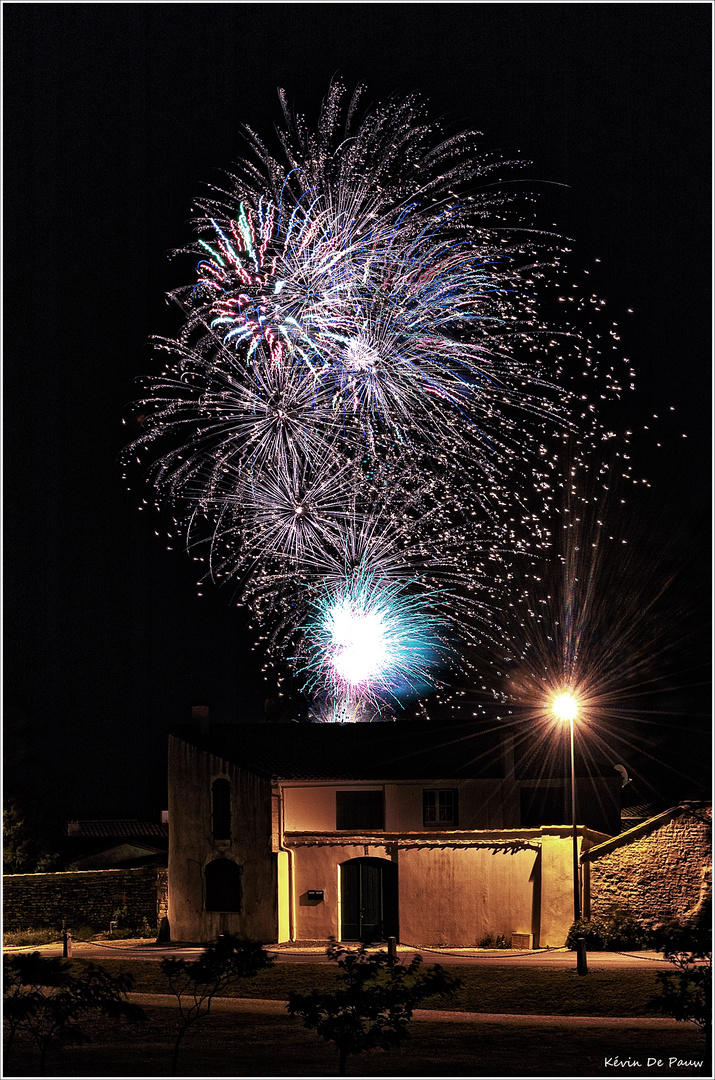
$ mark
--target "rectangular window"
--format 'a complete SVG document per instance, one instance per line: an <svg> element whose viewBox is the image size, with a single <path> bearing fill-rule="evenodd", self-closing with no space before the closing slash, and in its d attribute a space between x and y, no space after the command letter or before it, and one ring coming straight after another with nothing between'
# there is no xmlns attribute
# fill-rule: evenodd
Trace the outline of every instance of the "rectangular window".
<svg viewBox="0 0 715 1080"><path fill-rule="evenodd" d="M423 824L428 825L458 826L458 794L457 789L423 789Z"/></svg>
<svg viewBox="0 0 715 1080"><path fill-rule="evenodd" d="M336 829L341 830L350 830L361 829L380 830L384 828L383 790L356 790L354 791L336 791Z"/></svg>

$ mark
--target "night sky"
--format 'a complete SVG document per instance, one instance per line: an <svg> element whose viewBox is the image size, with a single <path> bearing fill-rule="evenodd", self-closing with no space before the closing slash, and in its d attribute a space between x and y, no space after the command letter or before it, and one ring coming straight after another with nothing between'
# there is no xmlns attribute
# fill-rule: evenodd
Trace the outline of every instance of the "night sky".
<svg viewBox="0 0 715 1080"><path fill-rule="evenodd" d="M710 4L279 4L5 4L5 676L6 792L36 799L54 819L156 816L165 805L165 749L167 728L189 720L192 703L209 703L216 721L262 719L266 693L241 615L227 593L208 586L198 598L192 562L180 551L168 552L156 519L137 511L140 495L125 491L117 458L128 431L120 423L137 391L134 379L159 368L148 338L177 332L182 319L163 295L192 276L167 253L191 239L190 204L242 154L241 123L267 133L280 118L276 86L285 87L290 102L314 117L332 76L367 84L366 102L417 89L430 101L432 114L483 132L485 147L520 153L534 163L525 171L586 267L601 259L597 283L638 373L638 391L630 400L634 429L659 411L663 448L656 458L645 444L635 451L653 486L653 519L690 572L688 590L709 598L710 412ZM692 777L701 780L710 758L702 740L693 738ZM707 673L695 666L683 676L685 711ZM682 730L708 729L707 717L686 716ZM672 746L683 746L676 718L671 733Z"/></svg>

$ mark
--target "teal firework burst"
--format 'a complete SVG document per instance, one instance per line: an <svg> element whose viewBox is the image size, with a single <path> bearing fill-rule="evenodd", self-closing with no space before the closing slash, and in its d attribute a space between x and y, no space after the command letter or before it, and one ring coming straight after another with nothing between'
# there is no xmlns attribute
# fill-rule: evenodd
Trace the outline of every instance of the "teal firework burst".
<svg viewBox="0 0 715 1080"><path fill-rule="evenodd" d="M363 563L351 572L346 572L342 581L327 584L311 605L304 631L304 644L299 663L308 685L315 690L327 688L332 707L345 714L367 698L375 705L402 703L434 689L438 672L448 661L450 650L447 640L446 624L439 616L440 596L418 591L419 582L388 580L381 577Z"/></svg>

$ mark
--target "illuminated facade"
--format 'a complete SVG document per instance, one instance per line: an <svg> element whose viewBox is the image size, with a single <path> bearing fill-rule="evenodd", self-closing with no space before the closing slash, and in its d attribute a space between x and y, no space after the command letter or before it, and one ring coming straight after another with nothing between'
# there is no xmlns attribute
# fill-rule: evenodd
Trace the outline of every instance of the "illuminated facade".
<svg viewBox="0 0 715 1080"><path fill-rule="evenodd" d="M523 934L537 946L562 945L573 917L571 826L563 823L534 823L556 821L563 805L563 783L524 778L510 731L483 724L446 727L406 723L337 725L261 724L217 725L203 732L196 726L176 729L169 742L169 918L172 940L208 941L225 931L267 942L380 939L391 934L407 945L473 946L487 936ZM616 772L589 781L594 809L588 813L601 830L580 826L582 851L617 833L617 801L620 779ZM607 832L603 827L604 811L616 822Z"/></svg>

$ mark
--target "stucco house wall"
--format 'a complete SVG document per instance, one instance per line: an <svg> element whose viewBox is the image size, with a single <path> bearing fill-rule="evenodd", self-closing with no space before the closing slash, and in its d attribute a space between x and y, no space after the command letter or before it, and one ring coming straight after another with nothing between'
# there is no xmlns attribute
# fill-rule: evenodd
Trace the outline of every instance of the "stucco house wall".
<svg viewBox="0 0 715 1080"><path fill-rule="evenodd" d="M583 856L582 863L589 879L590 917L596 917L614 906L627 907L638 917L647 918L669 913L682 920L695 914L712 894L711 808L703 804L683 804L655 817L593 848Z"/></svg>
<svg viewBox="0 0 715 1080"><path fill-rule="evenodd" d="M429 779L420 781L351 784L283 782L281 790L285 830L299 832L325 832L334 830L336 821L336 791L357 790L381 790L384 796L385 818L385 830L389 832L412 831L423 827L423 789L428 788L445 788L456 789L458 796L459 828L464 829L485 829L514 828L519 826L519 807L515 792L501 779Z"/></svg>
<svg viewBox="0 0 715 1080"><path fill-rule="evenodd" d="M172 940L208 942L225 932L264 942L277 941L277 875L276 860L271 847L271 786L268 781L171 735L169 741L169 811L168 916ZM217 857L234 861L241 869L241 910L237 912L205 911L205 867ZM213 781L219 778L229 779L231 802L231 837L226 840L214 840L212 833L211 789Z"/></svg>
<svg viewBox="0 0 715 1080"><path fill-rule="evenodd" d="M510 940L512 933L532 934L534 947L562 947L573 918L572 830L568 827L552 827L541 830L510 830L456 831L434 834L385 833L382 837L363 835L286 833L283 842L293 862L293 895L286 890L278 907L292 904L291 911L281 911L282 940L324 940L331 936L341 940L340 867L349 860L367 857L383 859L397 865L400 942L421 947L438 945L473 946L489 934ZM605 836L580 828L578 850L584 850ZM309 894L317 889L324 894L317 902Z"/></svg>
<svg viewBox="0 0 715 1080"><path fill-rule="evenodd" d="M389 840L377 840L373 837L362 837L351 840L336 839L333 844L324 837L294 837L286 837L286 845L293 853L295 870L295 903L294 940L325 940L331 936L341 940L340 865L350 860L367 856L393 862L397 860L397 846ZM324 891L324 899L316 903L308 897L308 891L317 889Z"/></svg>
<svg viewBox="0 0 715 1080"><path fill-rule="evenodd" d="M399 860L401 909L400 938L403 943L421 945L477 945L488 933L495 937L502 934L510 941L512 932L533 933L534 869L538 853L538 846L506 848L495 838L491 847L478 846L467 837L461 840L455 835L434 846L422 840L401 847Z"/></svg>

